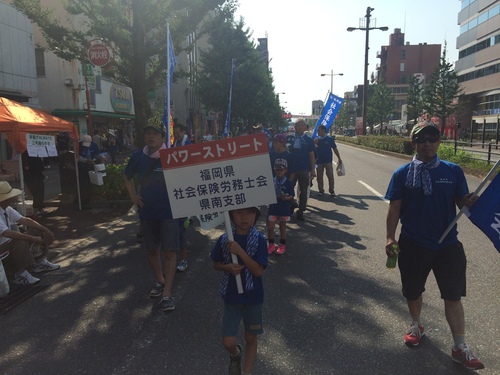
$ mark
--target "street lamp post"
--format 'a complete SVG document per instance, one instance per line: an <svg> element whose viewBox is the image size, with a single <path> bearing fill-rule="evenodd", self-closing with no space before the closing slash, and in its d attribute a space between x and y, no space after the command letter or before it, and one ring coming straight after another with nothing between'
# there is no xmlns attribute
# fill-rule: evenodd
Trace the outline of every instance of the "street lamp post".
<svg viewBox="0 0 500 375"><path fill-rule="evenodd" d="M360 27L357 28L353 27L348 27L347 31L351 32L355 30L362 30L366 31L365 48L365 58L364 77L363 100L363 135L367 134L366 133L367 119L367 112L368 90L368 68L369 64L368 60L369 42L369 31L372 30L379 29L377 30L387 31L389 27L370 27L370 22L371 12L375 8L367 7L365 18L366 18L365 27L362 27L362 18L360 21Z"/></svg>
<svg viewBox="0 0 500 375"><path fill-rule="evenodd" d="M333 70L334 69L332 69L330 74L324 73L321 74L321 76L330 76L331 78L331 82L330 93L332 93L333 89L333 76L337 75L342 76L343 76L343 73L335 73L334 75Z"/></svg>

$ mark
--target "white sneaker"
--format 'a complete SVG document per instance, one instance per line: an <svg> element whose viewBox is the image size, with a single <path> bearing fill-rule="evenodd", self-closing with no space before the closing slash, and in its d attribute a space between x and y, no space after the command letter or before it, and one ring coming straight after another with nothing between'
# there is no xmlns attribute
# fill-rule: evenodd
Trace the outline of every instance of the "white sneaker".
<svg viewBox="0 0 500 375"><path fill-rule="evenodd" d="M25 270L20 274L16 274L13 279L13 283L19 285L33 285L39 282L41 280L31 275L29 272Z"/></svg>
<svg viewBox="0 0 500 375"><path fill-rule="evenodd" d="M33 266L33 272L35 273L51 271L56 270L60 268L60 264L54 264L50 262L45 258L40 261L35 263Z"/></svg>

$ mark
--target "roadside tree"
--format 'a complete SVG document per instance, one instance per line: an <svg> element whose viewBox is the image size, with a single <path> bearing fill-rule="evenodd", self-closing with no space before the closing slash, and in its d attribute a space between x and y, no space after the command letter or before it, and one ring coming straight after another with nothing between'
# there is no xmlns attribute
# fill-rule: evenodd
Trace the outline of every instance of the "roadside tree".
<svg viewBox="0 0 500 375"><path fill-rule="evenodd" d="M460 110L458 98L463 96L463 91L457 80L457 73L454 71L453 64L449 63L446 57L446 43L445 48L442 54L439 65L436 68L431 77L431 79L424 89L424 101L423 106L428 115L438 117L441 121L441 135L444 134L446 119L451 116L457 114Z"/></svg>
<svg viewBox="0 0 500 375"><path fill-rule="evenodd" d="M112 47L115 53L115 61L103 74L131 87L134 93L134 103L138 127L144 124L149 114L148 92L164 85L166 68L166 24L168 19L177 55L182 50L181 45L196 30L197 39L208 31L211 23L203 22L208 19L207 14L212 11L223 12L234 9L237 0L188 0L154 1L132 0L125 2L118 0L71 0L63 2L65 11L74 17L71 23L58 13L54 12L50 7L43 7L39 0L12 0L13 5L39 26L46 43L43 47L66 61L81 60L82 51L90 40L100 39L107 45ZM192 45L184 45L184 50L191 49Z"/></svg>

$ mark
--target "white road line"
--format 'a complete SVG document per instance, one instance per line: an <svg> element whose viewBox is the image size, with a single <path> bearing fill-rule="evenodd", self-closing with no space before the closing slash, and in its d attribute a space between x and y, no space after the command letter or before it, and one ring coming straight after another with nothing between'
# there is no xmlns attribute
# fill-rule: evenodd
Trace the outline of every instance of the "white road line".
<svg viewBox="0 0 500 375"><path fill-rule="evenodd" d="M357 181L370 191L377 197L387 203L389 203L389 201L385 199L383 194L380 193L371 187L371 186L360 180Z"/></svg>

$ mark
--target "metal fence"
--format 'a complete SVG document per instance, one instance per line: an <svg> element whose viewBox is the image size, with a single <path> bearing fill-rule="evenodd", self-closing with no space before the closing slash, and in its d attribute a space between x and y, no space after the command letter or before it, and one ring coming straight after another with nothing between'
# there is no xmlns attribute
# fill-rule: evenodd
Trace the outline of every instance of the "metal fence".
<svg viewBox="0 0 500 375"><path fill-rule="evenodd" d="M484 161L488 163L496 163L500 158L500 145L495 142L491 142L485 143L448 140L443 140L442 143L454 147L455 155L459 150L464 151L470 154L472 159Z"/></svg>

